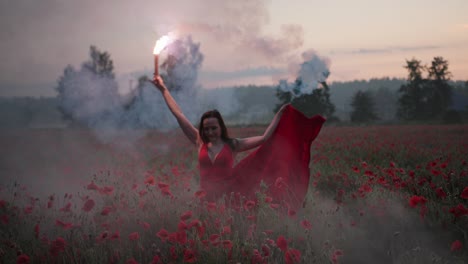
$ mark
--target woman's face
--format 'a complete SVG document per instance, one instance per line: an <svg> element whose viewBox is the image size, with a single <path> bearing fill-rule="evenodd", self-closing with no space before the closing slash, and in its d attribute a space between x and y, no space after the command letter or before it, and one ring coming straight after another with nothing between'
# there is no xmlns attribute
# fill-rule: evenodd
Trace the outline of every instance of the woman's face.
<svg viewBox="0 0 468 264"><path fill-rule="evenodd" d="M220 140L221 136L221 127L220 127L218 119L214 117L209 117L203 120L203 132L206 137L211 143L215 143Z"/></svg>

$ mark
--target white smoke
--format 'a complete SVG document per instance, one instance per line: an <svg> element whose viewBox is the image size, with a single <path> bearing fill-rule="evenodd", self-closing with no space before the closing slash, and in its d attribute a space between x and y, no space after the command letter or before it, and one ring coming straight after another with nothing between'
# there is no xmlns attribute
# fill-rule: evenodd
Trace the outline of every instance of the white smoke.
<svg viewBox="0 0 468 264"><path fill-rule="evenodd" d="M288 92L291 93L292 97L299 97L305 94L312 94L314 90L321 88L321 83L325 82L330 74L330 60L327 58L319 56L314 50L310 50L303 53L302 56L304 62L300 64L300 66L296 74L297 77L294 83L288 83L288 81L284 79L279 81L279 89L284 92Z"/></svg>

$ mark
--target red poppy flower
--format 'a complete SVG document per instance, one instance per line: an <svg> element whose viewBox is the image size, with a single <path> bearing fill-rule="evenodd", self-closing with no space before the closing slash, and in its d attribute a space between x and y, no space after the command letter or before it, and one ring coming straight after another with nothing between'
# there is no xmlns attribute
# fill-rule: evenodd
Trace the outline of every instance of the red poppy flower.
<svg viewBox="0 0 468 264"><path fill-rule="evenodd" d="M176 240L179 244L183 245L186 244L187 240L187 235L185 231L183 230L176 233Z"/></svg>
<svg viewBox="0 0 468 264"><path fill-rule="evenodd" d="M155 179L155 177L153 176L149 176L145 179L144 183L147 185L154 185L156 184Z"/></svg>
<svg viewBox="0 0 468 264"><path fill-rule="evenodd" d="M118 230L114 232L110 237L111 240L115 240L120 238L120 234Z"/></svg>
<svg viewBox="0 0 468 264"><path fill-rule="evenodd" d="M195 194L196 197L201 199L202 198L206 196L206 191L202 190L198 190L200 191L196 191Z"/></svg>
<svg viewBox="0 0 468 264"><path fill-rule="evenodd" d="M114 187L112 186L105 186L99 190L100 193L106 195L111 195L113 193L114 189Z"/></svg>
<svg viewBox="0 0 468 264"><path fill-rule="evenodd" d="M129 240L134 241L138 240L140 237L138 232L132 232L134 233L130 233L129 236Z"/></svg>
<svg viewBox="0 0 468 264"><path fill-rule="evenodd" d="M459 240L454 241L451 245L451 251L457 251L461 249L462 249L463 245L462 244Z"/></svg>
<svg viewBox="0 0 468 264"><path fill-rule="evenodd" d="M167 230L163 229L162 229L156 234L161 240L166 241L164 240L168 239L169 235L169 232Z"/></svg>
<svg viewBox="0 0 468 264"><path fill-rule="evenodd" d="M59 256L57 255L65 250L66 243L65 240L61 237L57 237L57 239L52 241L51 242L49 249L49 253L53 256Z"/></svg>
<svg viewBox="0 0 468 264"><path fill-rule="evenodd" d="M468 215L468 210L463 204L459 203L456 207L453 207L449 209L449 212L453 214L456 218L460 217L464 215Z"/></svg>
<svg viewBox="0 0 468 264"><path fill-rule="evenodd" d="M100 189L99 186L98 186L92 181L91 183L87 185L87 189L90 190L98 190Z"/></svg>
<svg viewBox="0 0 468 264"><path fill-rule="evenodd" d="M418 204L422 204L422 205L426 203L427 199L422 196L418 196L414 195L410 198L409 203L410 207L415 208Z"/></svg>
<svg viewBox="0 0 468 264"><path fill-rule="evenodd" d="M255 207L255 202L251 200L249 200L245 202L244 205L245 210L250 210Z"/></svg>
<svg viewBox="0 0 468 264"><path fill-rule="evenodd" d="M184 262L189 263L195 263L197 260L196 255L194 250L190 249L184 249Z"/></svg>
<svg viewBox="0 0 468 264"><path fill-rule="evenodd" d="M468 186L466 187L465 187L460 196L460 197L464 199L468 199Z"/></svg>
<svg viewBox="0 0 468 264"><path fill-rule="evenodd" d="M285 261L287 264L300 263L301 258L301 254L299 250L294 249L290 248L292 249L288 249L285 254Z"/></svg>
<svg viewBox="0 0 468 264"><path fill-rule="evenodd" d="M277 239L276 244L278 247L279 248L284 252L286 252L287 248L288 248L288 244L286 240L283 236L279 236Z"/></svg>
<svg viewBox="0 0 468 264"><path fill-rule="evenodd" d="M101 215L106 216L111 212L113 211L113 207L107 206L103 208L101 212Z"/></svg>
<svg viewBox="0 0 468 264"><path fill-rule="evenodd" d="M233 246L232 242L230 241L232 240L223 240L222 243L224 248L229 249L231 249Z"/></svg>
<svg viewBox="0 0 468 264"><path fill-rule="evenodd" d="M55 225L61 227L65 230L69 229L73 227L73 224L68 222L69 223L66 223L58 219L56 219Z"/></svg>
<svg viewBox="0 0 468 264"><path fill-rule="evenodd" d="M181 215L180 219L183 221L185 221L191 218L192 216L192 211L187 211Z"/></svg>
<svg viewBox="0 0 468 264"><path fill-rule="evenodd" d="M448 196L447 195L440 186L439 189L438 187L435 191L438 197L442 199L444 199Z"/></svg>
<svg viewBox="0 0 468 264"><path fill-rule="evenodd" d="M151 264L158 264L162 263L162 261L160 257L156 255L156 256L153 257Z"/></svg>
<svg viewBox="0 0 468 264"><path fill-rule="evenodd" d="M71 205L72 205L69 201L64 207L59 210L59 211L64 212L70 212L71 210Z"/></svg>
<svg viewBox="0 0 468 264"><path fill-rule="evenodd" d="M83 211L88 212L93 209L93 208L95 205L95 204L94 200L90 199L88 199L85 203L82 208Z"/></svg>
<svg viewBox="0 0 468 264"><path fill-rule="evenodd" d="M30 263L30 259L28 255L24 254L22 254L18 256L17 259L16 263L19 264L28 264Z"/></svg>
<svg viewBox="0 0 468 264"><path fill-rule="evenodd" d="M263 259L261 255L257 249L254 249L252 253L251 262L251 264L259 264L263 263Z"/></svg>
<svg viewBox="0 0 468 264"><path fill-rule="evenodd" d="M158 186L160 189L169 188L169 185L165 183L161 182L160 183L159 181Z"/></svg>
<svg viewBox="0 0 468 264"><path fill-rule="evenodd" d="M264 256L266 257L270 256L271 252L270 248L266 245L264 245L266 244L262 245L261 249Z"/></svg>
<svg viewBox="0 0 468 264"><path fill-rule="evenodd" d="M302 220L301 223L302 227L307 230L310 230L312 227L311 223L307 220Z"/></svg>

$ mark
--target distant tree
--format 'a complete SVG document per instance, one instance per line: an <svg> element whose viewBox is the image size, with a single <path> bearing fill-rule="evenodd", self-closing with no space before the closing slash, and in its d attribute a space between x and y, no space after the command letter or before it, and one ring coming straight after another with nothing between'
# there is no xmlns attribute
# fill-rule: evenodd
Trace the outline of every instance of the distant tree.
<svg viewBox="0 0 468 264"><path fill-rule="evenodd" d="M314 89L311 93L304 93L298 96L293 96L293 93L298 93L302 84L302 79L297 78L291 91L284 91L278 86L276 90L276 95L280 103L275 107L274 112L278 111L281 106L287 103L289 103L308 117L312 116L316 114L320 114L330 119L334 119L335 106L333 104L330 99L330 91L329 87L325 81L320 82L321 88Z"/></svg>
<svg viewBox="0 0 468 264"><path fill-rule="evenodd" d="M432 62L430 67L428 69L428 80L427 84L428 102L428 110L429 114L433 117L437 116L441 116L445 111L447 111L452 102L452 93L453 88L449 83L451 74L448 70L448 61L443 59L442 57L435 57Z"/></svg>
<svg viewBox="0 0 468 264"><path fill-rule="evenodd" d="M108 52L102 52L98 50L95 46L90 46L90 58L92 59L86 62L82 65L82 68L87 69L98 76L103 77L114 79L114 69L113 62Z"/></svg>
<svg viewBox="0 0 468 264"><path fill-rule="evenodd" d="M378 118L375 112L375 104L372 96L369 91L365 92L359 90L353 97L351 102L352 110L350 118L352 122L359 123L369 123L379 119Z"/></svg>
<svg viewBox="0 0 468 264"><path fill-rule="evenodd" d="M120 102L121 99L118 93L118 86L115 80L113 63L109 53L100 51L94 46L90 46L90 59L82 64L80 70L75 70L72 66L68 65L64 70L63 74L59 79L56 89L58 93L58 109L61 113L64 120L70 121L74 125L78 124L92 127L107 124L110 119L115 116L121 105Z"/></svg>
<svg viewBox="0 0 468 264"><path fill-rule="evenodd" d="M407 120L414 120L427 119L428 116L425 112L425 107L427 100L427 94L425 94L425 85L426 81L422 76L424 69L424 67L419 60L414 59L410 60L407 60L405 68L408 70L408 74L407 83L402 85L399 90L400 95L399 100L399 107L397 111L397 115L400 119Z"/></svg>
<svg viewBox="0 0 468 264"><path fill-rule="evenodd" d="M409 71L407 83L401 86L400 90L399 107L397 114L400 119L407 120L427 120L441 117L448 109L451 103L452 93L453 89L449 83L451 74L448 70L448 62L441 57L434 57L430 67L423 66L420 61L413 59L407 62L405 68ZM428 78L423 78L422 74L424 70L428 70Z"/></svg>

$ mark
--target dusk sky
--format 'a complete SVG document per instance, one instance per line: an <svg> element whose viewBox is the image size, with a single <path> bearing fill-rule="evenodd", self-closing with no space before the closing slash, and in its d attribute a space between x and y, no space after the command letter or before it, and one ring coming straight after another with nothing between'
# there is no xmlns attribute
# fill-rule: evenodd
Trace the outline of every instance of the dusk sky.
<svg viewBox="0 0 468 264"><path fill-rule="evenodd" d="M454 80L468 80L468 0L389 0L333 0L325 1L303 0L246 0L230 1L208 0L150 0L125 1L121 0L0 0L0 96L55 96L54 86L68 64L77 68L88 58L89 47L93 45L111 54L121 91L127 90L131 79L135 80L143 74L152 72L153 62L152 51L156 40L170 31L182 36L191 35L194 42L199 43L204 59L200 74L199 82L202 87L209 88L222 86L252 84L277 84L280 79L293 80L302 59L301 54L312 50L329 63L331 73L329 81L342 81L386 77L406 77L405 60L415 58L428 65L434 56L441 56L449 61L449 69Z"/></svg>

